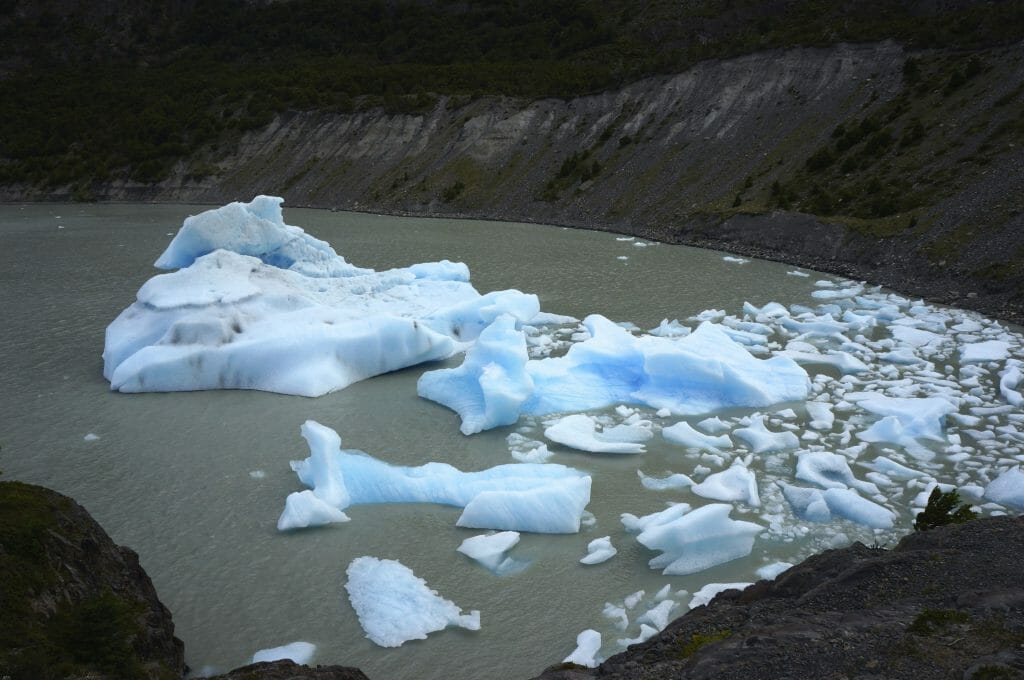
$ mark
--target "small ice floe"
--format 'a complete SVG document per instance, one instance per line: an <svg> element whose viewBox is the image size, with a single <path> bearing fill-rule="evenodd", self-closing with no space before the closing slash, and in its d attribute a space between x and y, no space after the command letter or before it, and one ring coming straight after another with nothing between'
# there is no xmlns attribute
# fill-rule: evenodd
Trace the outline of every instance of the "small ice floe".
<svg viewBox="0 0 1024 680"><path fill-rule="evenodd" d="M587 546L587 554L579 560L581 564L591 565L598 564L606 561L619 552L611 544L610 535L593 540Z"/></svg>
<svg viewBox="0 0 1024 680"><path fill-rule="evenodd" d="M92 442L96 441L100 439L100 437L94 433L90 432L83 436L83 440L86 442Z"/></svg>
<svg viewBox="0 0 1024 680"><path fill-rule="evenodd" d="M480 630L480 612L476 610L464 615L460 608L431 589L406 566L397 561L365 556L354 559L347 568L348 581L345 586L349 599L368 638L381 647L398 647L408 640L425 639L429 633L453 626L474 630Z"/></svg>
<svg viewBox="0 0 1024 680"><path fill-rule="evenodd" d="M750 262L750 260L745 258L725 255L721 259L726 262L738 264L746 264Z"/></svg>
<svg viewBox="0 0 1024 680"><path fill-rule="evenodd" d="M588 629L581 632L577 637L577 646L575 650L563 660L563 663L574 663L583 666L592 668L597 666L599 662L596 655L600 649L602 640L601 634L593 629Z"/></svg>

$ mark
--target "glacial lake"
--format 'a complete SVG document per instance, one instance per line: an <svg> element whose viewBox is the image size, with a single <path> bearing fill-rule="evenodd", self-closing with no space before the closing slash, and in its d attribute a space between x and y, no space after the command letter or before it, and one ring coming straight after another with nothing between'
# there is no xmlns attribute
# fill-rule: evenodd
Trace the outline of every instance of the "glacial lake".
<svg viewBox="0 0 1024 680"><path fill-rule="evenodd" d="M756 581L755 569L777 561L797 562L815 551L855 541L891 545L912 526L914 503L929 479L979 489L1024 458L1021 409L1009 406L999 389L1000 376L1024 356L1018 329L962 311L913 304L867 287L868 303L813 294L849 285L833 277L764 261L731 262L712 251L626 240L613 234L516 223L404 218L285 208L285 220L324 240L354 265L382 269L444 259L466 262L479 292L513 288L539 295L542 311L582 318L594 312L648 331L665 319L686 320L711 308L742 319L745 301L758 308L774 301L805 313L854 311L863 320L866 305L895 302L902 315L885 323L912 329L894 341L885 326L850 327L843 350L861 358L904 349L899 360L867 362L868 369L846 377L832 365L807 366L818 400L836 405L835 424L812 427L801 402L760 409L771 431L791 430L800 437L800 449L749 458L762 497L760 508L736 502L731 516L766 526L749 556L689 576L665 576L646 565L655 554L622 528L621 513L652 514L670 502L711 503L688 490L654 491L642 487L636 471L660 478L673 471L699 478L729 465L654 436L639 455L588 454L548 442L555 461L591 473L594 523L575 535L524 535L511 556L530 563L523 572L498 577L455 551L464 539L484 532L455 527L460 509L416 503L350 507L348 523L287 533L274 528L288 494L303 488L288 464L309 454L298 427L309 418L335 429L348 447L403 466L439 460L469 471L514 462L506 437L513 432L544 442L542 418L465 437L455 413L416 395L416 380L424 370L460 364L460 358L383 375L315 399L249 391L113 394L102 374L103 329L130 303L184 218L207 208L178 205L0 205L0 366L0 468L4 479L39 483L71 496L86 507L116 541L137 551L163 602L170 608L193 673L222 672L249 662L254 651L302 640L318 645L314 663L357 665L372 679L529 678L572 653L578 632L591 628L603 633L602 657L620 650L615 640L637 636L637 617L655 604L653 595L668 584L679 616L704 584ZM346 565L363 555L400 560L448 600L481 612L481 631L448 629L390 650L367 641L344 590ZM845 451L858 480L877 470L866 465L882 454L927 476L909 480L872 476L897 519L892 529L874 529L843 519L817 523L795 518L776 482L792 482L798 450ZM900 446L883 442L849 453L872 419L843 405L843 394L873 390L895 395L945 395L959 404L928 461L908 455ZM642 589L647 594L629 614L630 627L619 631L601 610ZM1004 357L959 366L964 346L990 340L1006 344ZM590 540L607 535L619 553L594 567L578 564ZM658 429L683 420L638 409ZM718 414L736 426L753 408ZM1001 512L1003 508L979 497L983 512ZM732 457L749 455L739 439ZM802 341L796 332L773 342Z"/></svg>

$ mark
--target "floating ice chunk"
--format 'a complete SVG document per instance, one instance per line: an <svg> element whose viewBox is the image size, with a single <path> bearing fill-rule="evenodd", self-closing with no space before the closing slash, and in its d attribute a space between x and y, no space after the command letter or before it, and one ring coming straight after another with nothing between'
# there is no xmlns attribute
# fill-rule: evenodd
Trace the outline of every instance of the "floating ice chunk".
<svg viewBox="0 0 1024 680"><path fill-rule="evenodd" d="M663 630L667 626L672 609L677 605L673 600L665 599L636 618L638 624L647 624L659 631Z"/></svg>
<svg viewBox="0 0 1024 680"><path fill-rule="evenodd" d="M754 454L769 452L781 451L799 447L799 440L796 435L789 431L779 432L773 432L768 430L764 423L764 415L758 414L750 418L750 423L747 427L735 430L733 434L748 444Z"/></svg>
<svg viewBox="0 0 1024 680"><path fill-rule="evenodd" d="M1020 363L1015 360L1011 360L1005 370L1000 375L999 389L1002 396L1010 404L1017 407L1024 406L1024 396L1018 389L1022 380L1022 374L1020 368Z"/></svg>
<svg viewBox="0 0 1024 680"><path fill-rule="evenodd" d="M811 420L810 427L821 430L831 430L833 426L835 418L831 404L815 401L810 401L806 403L806 408Z"/></svg>
<svg viewBox="0 0 1024 680"><path fill-rule="evenodd" d="M710 417L698 422L697 426L706 432L712 434L719 434L730 431L733 428L729 424L723 421L718 417Z"/></svg>
<svg viewBox="0 0 1024 680"><path fill-rule="evenodd" d="M760 500L756 480L753 472L743 465L734 463L729 469L709 475L700 483L692 486L691 490L698 495L710 499L724 501L741 501L753 507L760 506Z"/></svg>
<svg viewBox="0 0 1024 680"><path fill-rule="evenodd" d="M795 270L791 270L786 272L788 276L794 276L799 277L806 278L811 275L803 271Z"/></svg>
<svg viewBox="0 0 1024 680"><path fill-rule="evenodd" d="M864 463L864 465L891 478L903 480L908 480L928 476L924 473L910 468L883 456L880 456L870 463Z"/></svg>
<svg viewBox="0 0 1024 680"><path fill-rule="evenodd" d="M546 463L554 454L549 450L547 445L539 443L532 448L518 449L511 450L511 455L518 461L522 463Z"/></svg>
<svg viewBox="0 0 1024 680"><path fill-rule="evenodd" d="M332 523L348 522L350 518L342 511L317 497L313 491L306 490L289 494L286 499L285 508L278 520L277 527L279 531L320 526Z"/></svg>
<svg viewBox="0 0 1024 680"><path fill-rule="evenodd" d="M578 323L578 319L574 317L566 315L562 315L546 312L539 312L524 322L525 323L532 326L538 326L561 325L573 323Z"/></svg>
<svg viewBox="0 0 1024 680"><path fill-rule="evenodd" d="M825 451L799 452L795 475L797 479L815 484L823 488L843 488L852 487L873 495L880 492L874 484L856 479L850 468L847 459L843 456Z"/></svg>
<svg viewBox="0 0 1024 680"><path fill-rule="evenodd" d="M980 342L967 344L962 346L960 352L960 360L961 364L981 363L995 361L1003 361L1009 356L1010 343L1000 340L989 340Z"/></svg>
<svg viewBox="0 0 1024 680"><path fill-rule="evenodd" d="M653 598L655 602L661 602L670 598L671 590L671 584L666 584L656 593Z"/></svg>
<svg viewBox="0 0 1024 680"><path fill-rule="evenodd" d="M993 502L1018 511L1024 511L1024 474L1019 466L1008 469L991 482L985 487L984 496Z"/></svg>
<svg viewBox="0 0 1024 680"><path fill-rule="evenodd" d="M456 550L461 553L476 561L497 575L503 575L518 569L522 564L506 555L520 540L520 533L513 531L504 531L499 533L479 535L465 539Z"/></svg>
<svg viewBox="0 0 1024 680"><path fill-rule="evenodd" d="M757 569L755 573L760 579L769 580L774 580L782 573L794 566L792 563L782 561L778 561L763 566Z"/></svg>
<svg viewBox="0 0 1024 680"><path fill-rule="evenodd" d="M460 431L467 435L503 425L513 424L518 420L521 406L532 393L533 382L525 369L528 358L524 333L515 328L517 319L505 313L481 332L475 344L467 353L464 361L459 367L425 372L418 378L417 389L419 396L438 402L457 412L462 420Z"/></svg>
<svg viewBox="0 0 1024 680"><path fill-rule="evenodd" d="M590 541L587 547L587 554L579 560L582 564L591 565L601 563L613 557L618 551L611 544L610 535Z"/></svg>
<svg viewBox="0 0 1024 680"><path fill-rule="evenodd" d="M441 597L407 567L398 561L365 556L354 559L347 568L348 581L345 586L351 603L368 638L381 647L398 647L408 640L425 639L430 632L441 630L451 625L473 630L480 630L480 612L476 610L464 615L456 604Z"/></svg>
<svg viewBox="0 0 1024 680"><path fill-rule="evenodd" d="M832 514L875 529L888 529L893 527L895 517L894 513L886 508L862 497L855 491L851 489L830 488L825 490L822 495Z"/></svg>
<svg viewBox="0 0 1024 680"><path fill-rule="evenodd" d="M685 474L679 473L671 474L663 478L656 478L647 476L642 471L636 470L641 482L645 488L656 491L675 490L682 489L693 485L693 480Z"/></svg>
<svg viewBox="0 0 1024 680"><path fill-rule="evenodd" d="M266 475L265 471L261 470L253 470L248 473L251 479L265 479Z"/></svg>
<svg viewBox="0 0 1024 680"><path fill-rule="evenodd" d="M939 345L946 340L945 336L929 331L907 326L895 325L890 327L893 337L900 343L914 348Z"/></svg>
<svg viewBox="0 0 1024 680"><path fill-rule="evenodd" d="M680 421L674 425L662 429L662 435L666 440L680 445L718 453L722 449L732 448L733 443L729 435L711 436L697 431L684 421Z"/></svg>
<svg viewBox="0 0 1024 680"><path fill-rule="evenodd" d="M863 291L863 286L858 285L850 287L838 289L820 290L816 290L811 293L811 296L820 300L833 300L851 298L861 294Z"/></svg>
<svg viewBox="0 0 1024 680"><path fill-rule="evenodd" d="M597 431L598 423L594 418L585 414L574 414L560 419L545 429L544 433L547 438L553 441L575 449L598 453L608 453L631 454L644 452L645 448L642 443L635 441L623 441L615 437L609 437ZM650 430L645 431L650 435Z"/></svg>
<svg viewBox="0 0 1024 680"><path fill-rule="evenodd" d="M654 336L670 338L687 336L691 333L691 329L683 325L676 319L669 321L667 318L662 320L659 326L649 331L649 334Z"/></svg>
<svg viewBox="0 0 1024 680"><path fill-rule="evenodd" d="M626 630L629 624L629 620L628 615L624 607L617 606L611 603L606 603L602 611L602 615L612 620L616 628L621 631Z"/></svg>
<svg viewBox="0 0 1024 680"><path fill-rule="evenodd" d="M643 546L663 552L648 562L652 569L662 569L665 575L685 575L697 572L750 554L756 535L763 530L762 526L749 522L734 520L728 517L733 507L726 504L710 504L673 518L677 505L665 511L637 519L630 515L623 515L623 522L627 529L640 528L637 539Z"/></svg>
<svg viewBox="0 0 1024 680"><path fill-rule="evenodd" d="M722 257L722 260L726 262L738 264L745 264L750 262L750 260L745 258L726 255Z"/></svg>
<svg viewBox="0 0 1024 680"><path fill-rule="evenodd" d="M825 353L809 352L804 352L787 349L778 354L792 359L801 365L825 365L832 366L841 373L846 374L860 373L870 369L867 365L849 353L837 350L830 350Z"/></svg>
<svg viewBox="0 0 1024 680"><path fill-rule="evenodd" d="M824 523L831 520L831 512L820 490L793 486L780 481L784 496L797 517L805 520Z"/></svg>
<svg viewBox="0 0 1024 680"><path fill-rule="evenodd" d="M899 421L906 436L928 439L940 442L944 441L944 419L946 415L957 411L957 406L947 399L939 397L913 398L890 397L873 393L854 394L845 395L848 400L855 401L862 409L883 417L892 416Z"/></svg>
<svg viewBox="0 0 1024 680"><path fill-rule="evenodd" d="M601 646L602 637L600 633L592 629L588 629L578 634L576 641L577 647L570 655L563 659L563 663L574 663L583 666L592 668L597 666L599 662L596 656Z"/></svg>
<svg viewBox="0 0 1024 680"><path fill-rule="evenodd" d="M641 590L633 593L624 598L624 607L627 609L631 609L635 607L642 599L645 594L645 590Z"/></svg>
<svg viewBox="0 0 1024 680"><path fill-rule="evenodd" d="M622 638L617 640L618 645L624 648L636 644L643 643L658 633L659 631L650 625L642 624L639 635L635 638Z"/></svg>
<svg viewBox="0 0 1024 680"><path fill-rule="evenodd" d="M313 659L316 649L316 645L308 642L298 641L289 644L273 648L263 649L258 651L253 655L251 663L271 662L281 660L290 660L297 664L304 665L308 665Z"/></svg>
<svg viewBox="0 0 1024 680"><path fill-rule="evenodd" d="M84 435L83 440L87 442L91 442L96 441L100 439L100 437L94 433L91 432Z"/></svg>
<svg viewBox="0 0 1024 680"><path fill-rule="evenodd" d="M592 337L571 347L565 356L531 361L526 366L534 382L534 395L522 410L534 415L595 409L622 403L646 405L656 409L667 408L678 414L695 414L732 406L766 406L784 401L805 399L809 389L809 381L805 372L789 359L779 357L763 360L756 358L712 324L702 324L688 336L675 340L649 336L635 337L599 315L591 315L583 321Z"/></svg>
<svg viewBox="0 0 1024 680"><path fill-rule="evenodd" d="M753 584L749 582L737 582L735 583L710 583L705 585L694 593L689 603L689 608L691 609L709 604L718 594L728 590L743 590Z"/></svg>
<svg viewBox="0 0 1024 680"><path fill-rule="evenodd" d="M891 363L905 365L910 365L924 363L924 360L917 356L912 349L908 347L903 347L877 356L879 360Z"/></svg>
<svg viewBox="0 0 1024 680"><path fill-rule="evenodd" d="M464 508L457 525L462 527L549 533L573 533L578 532L585 506L589 503L591 478L578 470L555 464L518 464L501 465L477 472L463 472L449 465L435 462L416 467L393 466L358 451L340 449L340 439L335 432L313 421L306 421L301 430L310 447L310 458L291 464L301 482L313 488L300 503L299 509L305 509L314 498L340 511L349 505L395 502L432 502ZM290 494L278 528L297 528L302 526L302 516L290 505L299 494Z"/></svg>
<svg viewBox="0 0 1024 680"><path fill-rule="evenodd" d="M136 302L122 312L107 328L104 350L104 374L113 389L127 392L214 389L255 389L314 397L372 376L427 361L446 358L476 338L482 328L504 312L524 321L540 311L536 297L511 290L480 296L468 282L465 265L447 262L427 263L381 272L353 267L326 244L281 221L280 199L260 196L250 204L234 204L190 218L157 264L181 270L153 277L138 290Z"/></svg>

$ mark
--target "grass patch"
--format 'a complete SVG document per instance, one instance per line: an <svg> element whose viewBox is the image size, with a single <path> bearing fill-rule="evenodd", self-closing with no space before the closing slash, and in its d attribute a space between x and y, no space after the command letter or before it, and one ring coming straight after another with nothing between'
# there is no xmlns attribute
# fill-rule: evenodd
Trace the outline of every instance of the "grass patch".
<svg viewBox="0 0 1024 680"><path fill-rule="evenodd" d="M959 624L964 624L970 621L969 615L961 611L950 609L925 609L920 612L908 627L908 632L925 636L935 634L948 627Z"/></svg>
<svg viewBox="0 0 1024 680"><path fill-rule="evenodd" d="M689 658L702 648L710 644L716 643L731 637L732 631L728 629L722 629L705 633L696 633L692 634L689 640L682 645L679 654L680 658L685 659Z"/></svg>

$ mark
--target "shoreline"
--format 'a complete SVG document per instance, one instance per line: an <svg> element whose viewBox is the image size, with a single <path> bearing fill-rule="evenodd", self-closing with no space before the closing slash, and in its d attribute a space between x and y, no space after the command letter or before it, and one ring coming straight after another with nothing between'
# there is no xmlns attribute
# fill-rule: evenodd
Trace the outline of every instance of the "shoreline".
<svg viewBox="0 0 1024 680"><path fill-rule="evenodd" d="M919 298L934 304L977 312L996 320L1024 327L1024 301L1006 292L991 294L984 291L964 291L960 289L965 281L954 272L939 274L940 268L913 261L908 251L900 255L894 252L896 244L882 241L854 243L848 248L836 247L836 239L849 242L851 237L838 225L821 222L811 215L778 211L767 214L739 214L725 221L721 230L733 238L716 238L706 233L709 225L693 221L674 230L654 225L636 225L628 220L584 224L575 220L545 220L523 215L481 213L396 210L376 210L361 206L355 207L332 206L316 202L294 203L286 201L283 207L381 216L519 223L602 232L633 236L669 245L681 245L765 260L882 286L909 298ZM230 202L162 200L158 201L118 200L114 199L80 203L69 201L0 201L0 205L87 205L91 204L208 206L215 207ZM802 251L786 252L776 245L753 242L752 233L764 238L765 226L771 228L776 241L801 240ZM802 235L814 230L825 233L821 244L823 252L816 254ZM861 250L860 258L841 259L836 253L853 253ZM870 251L872 247L885 249L882 253ZM879 258L886 256L889 261L883 263Z"/></svg>

